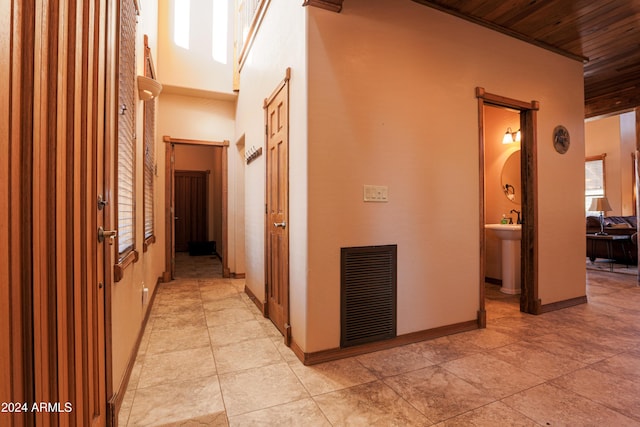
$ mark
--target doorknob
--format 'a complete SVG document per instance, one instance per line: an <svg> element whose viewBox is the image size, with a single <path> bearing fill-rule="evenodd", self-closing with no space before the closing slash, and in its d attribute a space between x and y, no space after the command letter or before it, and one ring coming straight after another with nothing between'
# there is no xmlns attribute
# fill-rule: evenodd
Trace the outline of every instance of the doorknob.
<svg viewBox="0 0 640 427"><path fill-rule="evenodd" d="M274 227L280 227L285 228L286 226L286 222L284 221L279 223L274 223Z"/></svg>
<svg viewBox="0 0 640 427"><path fill-rule="evenodd" d="M105 239L108 238L110 239L110 244L111 244L117 235L117 230L104 230L102 226L101 225L98 229L98 242L100 243L104 242Z"/></svg>

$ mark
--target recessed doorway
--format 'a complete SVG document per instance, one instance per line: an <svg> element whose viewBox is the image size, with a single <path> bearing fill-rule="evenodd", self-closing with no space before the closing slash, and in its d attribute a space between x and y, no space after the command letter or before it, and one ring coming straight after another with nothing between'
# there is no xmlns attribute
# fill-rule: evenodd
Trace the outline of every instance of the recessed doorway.
<svg viewBox="0 0 640 427"><path fill-rule="evenodd" d="M222 267L222 277L229 277L228 258L228 233L227 229L228 219L228 172L227 163L228 141L219 142L182 139L165 136L162 138L166 142L165 171L166 176L165 187L165 209L167 216L165 230L166 236L165 281L172 280L176 274L176 251L190 250L188 239L193 239L192 233L197 233L197 243L204 249L212 247L212 255L220 257ZM204 196L189 199L193 199L189 206L198 212L187 213L183 208L179 216L176 201L176 192L186 191L181 178L185 174L189 175L187 181L193 181L191 175L204 175L205 182L195 185L200 195L204 190ZM176 163L178 146L182 149L191 149L197 158L209 159L200 152L211 153L210 159L200 166L194 166L195 171L184 171L185 168ZM203 197L206 199L205 206L201 206ZM176 182L176 169L178 169L178 180ZM201 219L203 210L205 219Z"/></svg>
<svg viewBox="0 0 640 427"><path fill-rule="evenodd" d="M520 190L521 196L519 214L521 222L520 267L520 311L532 314L541 314L541 303L538 297L537 270L537 243L536 239L537 223L536 209L537 203L537 131L537 112L539 106L537 101L525 102L485 92L484 88L477 87L476 96L478 100L479 128L479 155L480 161L479 174L481 210L480 223L480 252L479 303L478 322L480 327L486 327L487 316L485 302L485 283L486 275L485 264L487 255L486 250L485 224L495 222L495 218L487 218L487 185L485 153L487 142L486 137L486 108L495 107L512 111L519 115L520 143Z"/></svg>

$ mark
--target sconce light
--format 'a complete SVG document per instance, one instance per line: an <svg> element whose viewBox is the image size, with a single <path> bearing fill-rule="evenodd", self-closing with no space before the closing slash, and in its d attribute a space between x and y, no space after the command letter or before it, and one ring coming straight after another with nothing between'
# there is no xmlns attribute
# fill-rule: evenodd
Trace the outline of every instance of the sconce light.
<svg viewBox="0 0 640 427"><path fill-rule="evenodd" d="M139 97L141 100L146 101L153 99L159 95L162 90L162 84L155 80L151 78L144 76L138 75L137 77Z"/></svg>
<svg viewBox="0 0 640 427"><path fill-rule="evenodd" d="M502 143L505 144L509 144L515 142L520 142L521 140L521 132L519 128L516 132L512 131L510 127L508 127L503 138Z"/></svg>

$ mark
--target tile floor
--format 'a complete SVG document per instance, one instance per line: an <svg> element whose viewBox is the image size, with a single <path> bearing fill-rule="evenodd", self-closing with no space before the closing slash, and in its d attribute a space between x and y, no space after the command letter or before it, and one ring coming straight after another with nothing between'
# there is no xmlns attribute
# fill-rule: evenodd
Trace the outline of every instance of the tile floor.
<svg viewBox="0 0 640 427"><path fill-rule="evenodd" d="M306 368L282 342L282 338L243 292L244 280L221 279L219 263L209 257L185 257L178 261L177 281L160 285L119 416L119 426L503 426L570 425L581 426L640 426L640 292L635 276L588 271L588 304L536 316L519 313L516 299L499 293L496 285L487 285L488 328L477 330Z"/></svg>

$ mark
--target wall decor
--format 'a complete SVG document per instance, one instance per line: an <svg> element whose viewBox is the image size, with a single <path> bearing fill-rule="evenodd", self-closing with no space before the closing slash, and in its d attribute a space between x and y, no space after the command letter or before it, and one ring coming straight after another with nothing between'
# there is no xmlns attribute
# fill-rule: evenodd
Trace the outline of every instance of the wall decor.
<svg viewBox="0 0 640 427"><path fill-rule="evenodd" d="M568 150L570 145L570 136L568 131L563 125L559 125L554 128L553 135L553 144L556 151L561 154L565 154Z"/></svg>

